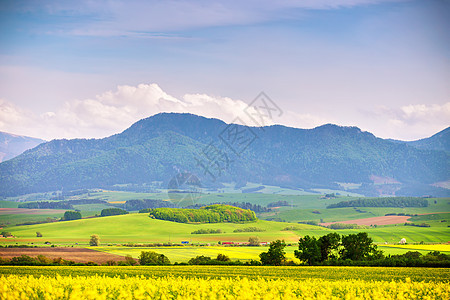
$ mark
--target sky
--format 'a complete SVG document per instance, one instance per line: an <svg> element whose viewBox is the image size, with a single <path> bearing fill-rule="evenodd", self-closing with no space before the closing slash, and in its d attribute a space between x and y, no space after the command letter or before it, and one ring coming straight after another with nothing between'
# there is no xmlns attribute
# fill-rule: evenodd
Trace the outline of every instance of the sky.
<svg viewBox="0 0 450 300"><path fill-rule="evenodd" d="M357 127L383 138L414 140L430 136L450 126L450 1L367 0L193 1L0 1L0 131L46 139L65 138L102 138L122 131L138 120L162 112L187 112L232 122L239 118L240 122L249 125L244 110L262 91L283 111L271 119L271 123L301 128L312 128L328 123Z"/></svg>

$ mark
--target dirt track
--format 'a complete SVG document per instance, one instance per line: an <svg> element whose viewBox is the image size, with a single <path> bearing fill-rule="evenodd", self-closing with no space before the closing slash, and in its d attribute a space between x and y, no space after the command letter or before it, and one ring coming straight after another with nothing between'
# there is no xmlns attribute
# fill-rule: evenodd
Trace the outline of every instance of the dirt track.
<svg viewBox="0 0 450 300"><path fill-rule="evenodd" d="M70 260L76 262L80 262L84 263L90 261L100 264L110 260L117 261L121 261L126 259L122 256L116 255L93 250L84 248L68 248L58 247L54 248L48 247L43 248L0 248L0 257L5 258L10 258L19 256L24 255L35 257L39 255L43 255L47 257L52 259L61 257L66 260Z"/></svg>
<svg viewBox="0 0 450 300"><path fill-rule="evenodd" d="M320 225L328 226L328 225L336 223L350 224L365 225L383 225L398 224L407 222L407 220L411 217L409 216L382 216L380 217L376 217L361 219L343 221L335 222L320 223Z"/></svg>

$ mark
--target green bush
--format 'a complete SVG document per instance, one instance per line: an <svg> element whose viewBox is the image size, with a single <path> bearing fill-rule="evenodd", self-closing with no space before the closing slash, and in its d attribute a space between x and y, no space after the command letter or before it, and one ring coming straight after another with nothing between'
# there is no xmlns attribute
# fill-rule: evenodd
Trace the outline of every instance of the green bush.
<svg viewBox="0 0 450 300"><path fill-rule="evenodd" d="M156 253L157 252L149 251L142 251L140 255L139 256L139 263L142 265L170 265L170 261L165 255Z"/></svg>
<svg viewBox="0 0 450 300"><path fill-rule="evenodd" d="M103 209L101 212L101 216L103 217L108 216L121 215L128 214L128 211L122 210L124 209L116 208L106 208L108 209Z"/></svg>
<svg viewBox="0 0 450 300"><path fill-rule="evenodd" d="M81 213L77 211L67 211L64 213L63 220L65 221L81 219L82 217Z"/></svg>

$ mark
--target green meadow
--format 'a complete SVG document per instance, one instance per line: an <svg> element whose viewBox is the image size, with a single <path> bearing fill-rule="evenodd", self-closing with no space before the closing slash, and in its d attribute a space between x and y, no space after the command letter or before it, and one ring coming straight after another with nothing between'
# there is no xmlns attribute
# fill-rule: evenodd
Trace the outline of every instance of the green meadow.
<svg viewBox="0 0 450 300"><path fill-rule="evenodd" d="M10 227L7 229L15 235L15 242L26 243L35 243L39 244L47 241L58 244L87 244L91 234L98 234L103 244L132 243L180 243L187 240L191 243L214 243L227 241L246 242L250 236L258 236L260 240L269 242L278 239L283 239L289 242L296 242L300 236L309 235L320 236L332 231L323 227L301 224L260 220L243 224L227 223L196 224L177 223L149 218L148 214L141 214L134 213L126 215L94 218L34 225ZM403 237L410 243L445 243L450 241L450 227L419 227L399 225L390 226L380 226L375 228L335 230L341 234L355 233L365 231L378 243L398 243ZM217 234L190 234L198 229L221 229L223 233ZM247 227L256 227L266 231L260 232L232 232ZM43 234L42 238L35 237L37 230ZM291 230L282 230L289 226ZM7 240L12 242L12 238Z"/></svg>

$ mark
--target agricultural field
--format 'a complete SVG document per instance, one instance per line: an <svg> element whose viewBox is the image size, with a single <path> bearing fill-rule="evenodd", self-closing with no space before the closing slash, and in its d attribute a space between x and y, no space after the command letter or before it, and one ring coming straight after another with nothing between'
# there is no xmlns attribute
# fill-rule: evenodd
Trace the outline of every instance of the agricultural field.
<svg viewBox="0 0 450 300"><path fill-rule="evenodd" d="M288 299L307 298L330 299L352 299L361 297L375 299L409 298L414 299L448 299L450 295L450 286L448 280L450 274L448 269L438 269L327 267L238 267L167 266L163 267L75 267L0 267L1 279L3 283L0 287L0 298L5 299L34 299L38 298L53 299L72 299L79 298L102 299L189 299L193 298L212 299Z"/></svg>
<svg viewBox="0 0 450 300"><path fill-rule="evenodd" d="M259 253L267 251L268 247L261 246L261 247L242 246L236 247L212 246L204 246L200 247L194 246L151 247L153 248L143 247L121 247L113 246L111 247L91 247L95 250L111 254L123 256L130 255L134 258L138 258L142 251L154 251L160 254L163 254L169 258L172 263L187 263L192 258L203 255L215 258L219 254L224 254L234 261L238 260L242 261L259 260ZM450 244L420 245L387 245L379 244L378 249L383 251L384 255L394 255L403 254L409 251L417 251L424 255L432 251L438 251L446 254L450 254ZM297 245L294 245L285 247L286 256L288 260L292 260L297 263L301 262L294 256L294 251L299 249Z"/></svg>
<svg viewBox="0 0 450 300"><path fill-rule="evenodd" d="M16 238L0 240L0 243L30 243L41 244L47 241L58 244L74 244L87 245L90 235L95 234L99 235L103 244L127 243L179 243L184 240L193 243L210 243L214 244L220 241L246 242L250 236L258 236L260 240L268 242L278 239L282 239L292 243L297 242L299 237L304 235L321 236L333 230L322 227L303 224L259 220L255 222L240 224L229 223L195 224L178 223L167 221L152 219L146 214L131 213L127 215L96 218L23 226L15 226L7 228ZM399 225L379 226L375 228L337 230L336 232L343 234L362 232L367 232L376 243L398 243L403 237L410 243L447 243L450 239L450 227L425 227L407 226ZM209 234L190 234L198 229L221 229L223 233ZM233 232L248 227L254 227L264 230L261 232ZM40 238L36 237L37 230L44 235Z"/></svg>

